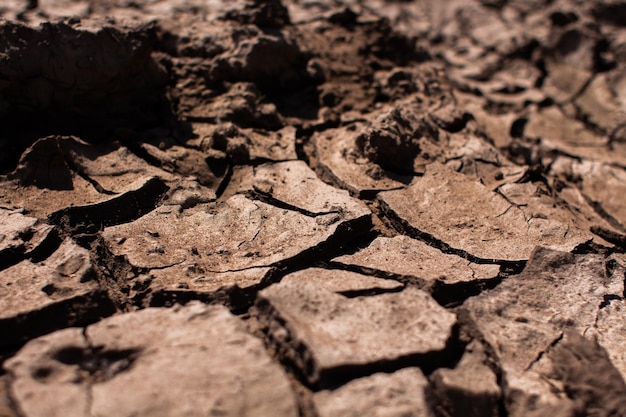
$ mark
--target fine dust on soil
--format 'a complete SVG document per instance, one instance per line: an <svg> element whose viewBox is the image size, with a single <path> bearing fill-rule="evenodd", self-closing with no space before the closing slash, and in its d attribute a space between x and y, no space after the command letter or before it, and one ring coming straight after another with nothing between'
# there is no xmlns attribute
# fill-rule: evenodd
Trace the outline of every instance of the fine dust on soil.
<svg viewBox="0 0 626 417"><path fill-rule="evenodd" d="M0 417L68 416L462 416L626 416L626 274L626 2L613 0L329 1L276 0L4 0L0 8Z"/></svg>

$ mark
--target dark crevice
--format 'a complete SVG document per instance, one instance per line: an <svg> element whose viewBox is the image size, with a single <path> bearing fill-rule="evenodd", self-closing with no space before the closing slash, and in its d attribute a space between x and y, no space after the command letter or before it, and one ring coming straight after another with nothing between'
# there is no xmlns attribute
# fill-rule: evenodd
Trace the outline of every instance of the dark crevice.
<svg viewBox="0 0 626 417"><path fill-rule="evenodd" d="M560 333L546 348L539 352L533 361L532 360L530 364L528 364L524 371L526 372L532 369L532 368L535 364L539 363L542 358L552 349L559 343L560 343L564 336L564 333Z"/></svg>
<svg viewBox="0 0 626 417"><path fill-rule="evenodd" d="M352 264L348 264L335 261L331 261L323 265L327 269L333 269L352 272L382 279L386 279L396 281L408 286L413 286L430 292L433 283L422 278L410 275L405 275L397 274L378 269Z"/></svg>
<svg viewBox="0 0 626 417"><path fill-rule="evenodd" d="M76 173L80 177L87 182L92 185L92 186L98 193L106 195L116 195L117 193L107 190L100 184L96 180L92 178L83 171L72 159L68 157L66 153L62 153L62 154L69 169Z"/></svg>
<svg viewBox="0 0 626 417"><path fill-rule="evenodd" d="M220 304L229 308L233 313L238 315L247 313L254 303L258 292L279 281L286 275L296 271L325 264L331 258L350 252L372 240L371 231L371 221L368 215L356 219L345 221L338 225L334 233L327 240L292 257L264 267L271 268L258 284L245 288L241 288L235 285L212 292L206 292L190 290L173 290L163 289L153 291L149 285L135 296L131 303L141 308L149 306L153 307L170 306L177 304L183 305L193 300L197 300L209 304ZM107 268L113 271L106 274L113 277L130 275L136 277L149 271L133 270L125 257L116 257L107 252L106 257L112 265ZM126 297L130 291L131 282L113 284L121 287L122 297ZM100 243L101 250L108 251L103 243Z"/></svg>
<svg viewBox="0 0 626 417"><path fill-rule="evenodd" d="M0 349L5 349L22 344L29 340L63 328L87 325L98 321L115 313L116 309L107 292L101 289L96 289L90 292L44 306L41 309L18 314L10 318L0 319L0 334L4 335L0 341Z"/></svg>
<svg viewBox="0 0 626 417"><path fill-rule="evenodd" d="M216 194L216 198L219 199L223 194L229 185L232 178L233 172L233 165L231 164L227 164L225 168L224 176L218 187L215 192ZM208 160L207 163L209 163Z"/></svg>
<svg viewBox="0 0 626 417"><path fill-rule="evenodd" d="M0 253L0 271L8 268L26 259L23 249L8 248L4 250Z"/></svg>
<svg viewBox="0 0 626 417"><path fill-rule="evenodd" d="M338 295L339 294L347 298L352 298L373 296L390 293L398 293L405 289L401 286L396 288L376 288L366 289L352 290L338 291Z"/></svg>
<svg viewBox="0 0 626 417"><path fill-rule="evenodd" d="M617 246L620 250L620 252L626 252L626 235L619 233L613 231L599 226L592 226L590 229L591 232L605 240Z"/></svg>
<svg viewBox="0 0 626 417"><path fill-rule="evenodd" d="M113 378L118 374L127 371L132 367L140 352L140 349L107 350L102 346L94 346L91 342L87 333L87 329L83 329L83 336L87 345L87 348L76 347L70 346L59 349L52 355L52 359L66 365L74 365L78 367L78 382L87 382L89 391L94 383L99 383L104 382Z"/></svg>
<svg viewBox="0 0 626 417"><path fill-rule="evenodd" d="M34 263L38 263L43 261L53 254L60 246L62 242L61 236L55 227L38 246L29 253L29 259Z"/></svg>
<svg viewBox="0 0 626 417"><path fill-rule="evenodd" d="M249 199L259 201L266 204L279 208L291 211L294 211L304 215L305 216L314 218L320 216L331 214L335 214L340 215L340 211L317 212L312 212L300 207L295 206L275 198L269 193L264 192L260 190L255 186L253 186L253 190L245 193L245 194Z"/></svg>
<svg viewBox="0 0 626 417"><path fill-rule="evenodd" d="M140 275L140 271L136 270L128 263L126 258L122 256L115 256L105 244L102 238L99 237L91 243L90 250L90 256L94 259L100 260L95 264L98 281L103 288L107 288L111 299L119 311L128 311L131 306L131 302L129 295L132 288L132 284L137 284L131 280Z"/></svg>
<svg viewBox="0 0 626 417"><path fill-rule="evenodd" d="M622 301L624 297L614 294L605 294L603 297L603 301L599 304L599 309L603 309L611 305L611 301Z"/></svg>
<svg viewBox="0 0 626 417"><path fill-rule="evenodd" d="M52 213L49 217L50 222L59 226L66 234L77 234L81 233L92 234L101 230L105 227L125 223L136 219L155 209L163 196L169 188L159 177L151 177L139 189L126 192L112 199L86 206L70 207Z"/></svg>
<svg viewBox="0 0 626 417"><path fill-rule="evenodd" d="M512 124L510 129L510 133L511 137L516 138L520 138L524 136L524 132L526 124L528 123L528 119L526 118L517 118Z"/></svg>
<svg viewBox="0 0 626 417"><path fill-rule="evenodd" d="M316 168L311 165L311 158L308 151L307 153L307 148L310 144L310 140L311 136L301 134L301 132L297 132L296 135L295 149L298 160L302 160L312 169Z"/></svg>
<svg viewBox="0 0 626 417"><path fill-rule="evenodd" d="M150 165L160 168L170 168L168 167L164 167L163 161L159 160L159 159L152 155L142 147L139 143L139 138L135 133L126 135L130 137L119 141L120 143L133 153L136 156Z"/></svg>
<svg viewBox="0 0 626 417"><path fill-rule="evenodd" d="M234 314L245 314L254 301L251 292L246 289L242 289L236 286L233 286L220 289L210 293L188 290L175 290L161 289L153 291L151 290L144 295L146 304L141 307L171 307L175 305L184 305L192 301L199 301L206 304L213 305L222 305L227 307Z"/></svg>
<svg viewBox="0 0 626 417"><path fill-rule="evenodd" d="M308 249L289 259L278 262L260 284L252 288L251 299L255 299L258 292L272 284L279 282L285 276L293 272L311 267L318 267L328 263L333 258L354 250L366 241L371 241L371 220L368 215L349 221L345 221L338 226L333 234L325 241L314 247Z"/></svg>
<svg viewBox="0 0 626 417"><path fill-rule="evenodd" d="M467 282L459 282L450 284L437 280L431 281L417 276L397 274L373 268L352 264L347 264L334 261L330 261L322 266L328 269L334 269L348 271L378 278L396 281L408 286L413 286L429 292L434 299L442 306L446 308L453 308L462 304L469 298L478 295L484 291L492 289L496 287L510 274L522 271L501 271L496 277L490 278L477 279ZM384 290L384 292L395 292L396 288L392 290Z"/></svg>
<svg viewBox="0 0 626 417"><path fill-rule="evenodd" d="M262 341L265 349L274 362L282 368L286 375L289 381L296 399L298 407L298 417L319 417L313 401L313 393L306 383L291 366L289 363L285 362L277 352L274 346L270 344L256 314L248 312L239 316L240 319L244 321L249 332Z"/></svg>
<svg viewBox="0 0 626 417"><path fill-rule="evenodd" d="M452 284L448 284L438 280L432 285L431 294L438 303L444 307L449 308L457 307L465 302L469 298L480 294L484 291L492 289L498 286L504 280L504 275L500 274L493 278L477 279L467 282L460 282Z"/></svg>
<svg viewBox="0 0 626 417"><path fill-rule="evenodd" d="M584 194L583 196L587 203L593 208L595 212L614 228L626 234L626 227L619 221L604 209L604 208L600 202L595 201L590 197ZM607 229L597 228L593 229L597 232L591 231L594 233L598 232L603 233L603 230ZM604 233L608 237L612 236L607 233ZM599 234L599 236L603 236Z"/></svg>
<svg viewBox="0 0 626 417"><path fill-rule="evenodd" d="M476 264L494 264L499 265L509 271L516 271L521 272L527 263L527 260L513 260L491 259L477 257L461 249L457 249L427 233L419 230L415 228L402 219L385 204L379 201L379 206L382 212L389 221L392 226L399 232L415 239L420 240L444 253L456 255Z"/></svg>
<svg viewBox="0 0 626 417"><path fill-rule="evenodd" d="M320 382L312 389L335 389L352 380L381 372L388 373L392 373L404 368L411 367L419 367L426 376L430 375L434 370L442 368L454 368L461 358L464 352L465 346L458 338L458 325L452 328L452 336L449 338L443 351L408 355L392 360L386 360L358 366L356 365L348 365L326 370L320 373Z"/></svg>
<svg viewBox="0 0 626 417"><path fill-rule="evenodd" d="M495 374L497 383L501 390L502 395L500 396L499 407L499 415L502 417L507 417L508 413L505 400L506 400L507 384L506 378L502 369L499 357L492 345L488 342L472 318L472 313L461 306L456 310L457 318L462 335L469 340L475 340L479 342L484 350L486 357L484 364Z"/></svg>

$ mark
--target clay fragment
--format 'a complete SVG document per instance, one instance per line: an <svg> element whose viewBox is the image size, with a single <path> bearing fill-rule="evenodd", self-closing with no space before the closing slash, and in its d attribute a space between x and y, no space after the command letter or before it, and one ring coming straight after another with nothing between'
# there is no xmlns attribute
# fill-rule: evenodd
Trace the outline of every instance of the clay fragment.
<svg viewBox="0 0 626 417"><path fill-rule="evenodd" d="M408 288L401 292L349 299L309 283L286 282L274 285L260 292L256 305L260 322L267 330L269 337L284 357L289 359L312 384L332 384L350 376L352 371L357 373L383 364L410 358L418 362L443 353L452 334L452 329L456 321L455 316L441 307L426 293L414 288ZM396 336L402 332L402 339Z"/></svg>
<svg viewBox="0 0 626 417"><path fill-rule="evenodd" d="M275 132L256 129L247 129L238 127L232 123L228 122L217 125L202 123L193 123L193 132L198 138L188 141L189 145L196 146L207 154L207 158L213 158L214 151L223 152L234 164L244 164L252 162L279 161L294 160L298 159L295 148L295 129L291 127L286 127Z"/></svg>
<svg viewBox="0 0 626 417"><path fill-rule="evenodd" d="M205 416L217 414L227 416L253 415L298 416L295 397L285 374L267 354L261 342L246 331L243 323L222 307L192 303L187 306L170 309L148 309L109 318L83 329L66 329L30 342L13 358L4 364L4 369L12 375L11 390L23 415L28 417L73 415L90 416L132 415L138 416L171 415Z"/></svg>
<svg viewBox="0 0 626 417"><path fill-rule="evenodd" d="M304 214L296 208L283 208L239 195L234 196L221 203L201 204L187 210L183 210L174 206L163 206L131 223L106 228L102 234L107 248L116 256L124 255L133 268L153 270L151 288L176 289L190 289L194 291L208 292L235 285L246 288L261 282L269 268L294 261L321 250L336 250L335 245L326 242L349 238L352 233L361 233L368 228L370 211L353 201L344 193L337 193L337 208L332 209L332 200L312 201L313 205L303 204L303 209L324 210L318 213Z"/></svg>
<svg viewBox="0 0 626 417"><path fill-rule="evenodd" d="M400 189L410 182L411 176L398 176L383 169L360 155L354 142L355 132L359 125L346 128L330 129L323 134L314 134L313 141L319 160L317 168L318 174L328 182L336 184L340 188L348 190L352 195L362 198L370 198L378 192L383 190Z"/></svg>
<svg viewBox="0 0 626 417"><path fill-rule="evenodd" d="M40 221L39 219L27 216L17 210L9 210L4 208L0 208L0 268L19 260L28 257L45 243L49 239L54 236L53 227Z"/></svg>
<svg viewBox="0 0 626 417"><path fill-rule="evenodd" d="M344 295L349 295L353 294L383 292L393 290L399 290L404 287L400 282L389 279L383 279L348 271L340 270L333 270L317 268L310 268L289 274L280 281L286 283L310 283L333 292Z"/></svg>
<svg viewBox="0 0 626 417"><path fill-rule="evenodd" d="M485 416L495 417L500 415L501 388L498 383L496 375L487 365L487 357L482 347L476 340L466 346L466 352L454 369L441 368L432 373L429 378L431 382L430 388L435 404L434 408L443 415L476 417Z"/></svg>
<svg viewBox="0 0 626 417"><path fill-rule="evenodd" d="M26 208L38 217L45 218L55 213L66 211L71 212L83 207L87 210L97 210L97 206L107 206L108 211L99 214L107 218L115 217L117 211L131 213L153 208L167 189L164 180L174 185L180 181L170 173L149 164L118 143L92 145L76 137L60 136L50 136L39 140L24 152L16 169L0 182L3 187L3 192L0 196L2 203L9 206L16 205ZM89 221L103 222L93 217ZM94 226L86 223L87 228ZM81 222L88 223L86 218ZM133 209L136 205L140 210Z"/></svg>
<svg viewBox="0 0 626 417"><path fill-rule="evenodd" d="M381 193L378 198L385 213L397 224L399 229L413 235L433 240L439 244L461 252L467 258L496 263L528 259L534 247L540 244L563 250L570 250L590 239L590 235L582 231L572 229L568 224L547 219L535 218L526 218L522 210L512 205L499 195L489 190L481 184L470 180L438 164L431 164L423 177L417 178L404 191L390 191Z"/></svg>
<svg viewBox="0 0 626 417"><path fill-rule="evenodd" d="M446 254L422 241L413 239L406 236L397 236L392 238L378 237L367 247L351 255L345 255L332 260L340 263L374 269L400 275L417 277L429 282L439 281L449 284L496 277L499 271L499 265L481 265L473 263L456 255Z"/></svg>
<svg viewBox="0 0 626 417"><path fill-rule="evenodd" d="M347 192L335 188L321 181L312 169L303 161L288 161L284 162L263 164L258 166L244 168L234 173L232 182L237 184L229 192L245 193L256 199L281 207L297 209L310 216L319 216L336 214L348 218L355 218L368 214L369 210L363 203L349 196Z"/></svg>
<svg viewBox="0 0 626 417"><path fill-rule="evenodd" d="M93 265L88 252L67 238L51 256L37 264L27 259L2 271L0 278L0 332L4 335L0 340L0 347L15 345L60 328L87 324L115 313L115 308L105 289L98 284Z"/></svg>
<svg viewBox="0 0 626 417"><path fill-rule="evenodd" d="M369 414L378 415L398 416L403 415L410 416L429 415L429 410L424 391L428 383L419 368L406 368L388 375L380 373L354 380L333 391L320 391L314 395L314 401L319 417L356 417Z"/></svg>
<svg viewBox="0 0 626 417"><path fill-rule="evenodd" d="M610 273L603 255L576 255L538 247L533 252L527 266L520 275L510 277L496 288L468 300L461 309L467 312L484 338L495 351L506 382L505 398L510 415L526 415L532 410L548 410L559 408L573 410L574 403L564 395L563 391L555 390L541 377L550 371L550 361L544 358L544 354L550 347L558 344L566 331L574 331L580 334L585 334L597 326L597 318L606 299L621 299L624 287L623 273ZM562 302L554 303L544 295L557 291Z"/></svg>

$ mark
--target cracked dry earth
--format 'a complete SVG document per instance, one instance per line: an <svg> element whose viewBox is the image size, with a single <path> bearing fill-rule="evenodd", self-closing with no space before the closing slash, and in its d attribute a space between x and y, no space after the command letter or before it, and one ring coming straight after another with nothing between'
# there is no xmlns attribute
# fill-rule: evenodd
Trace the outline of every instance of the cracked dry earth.
<svg viewBox="0 0 626 417"><path fill-rule="evenodd" d="M196 0L3 0L0 11L0 417L73 416L437 416L515 417L626 416L626 307L624 299L626 235L626 3L621 1L533 0L414 1Z"/></svg>

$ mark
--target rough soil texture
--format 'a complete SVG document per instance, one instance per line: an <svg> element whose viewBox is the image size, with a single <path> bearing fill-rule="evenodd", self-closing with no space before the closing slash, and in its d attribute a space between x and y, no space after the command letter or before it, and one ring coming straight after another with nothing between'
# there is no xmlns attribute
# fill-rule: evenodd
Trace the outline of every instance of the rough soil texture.
<svg viewBox="0 0 626 417"><path fill-rule="evenodd" d="M0 417L69 416L254 416L335 417L348 416L517 417L626 416L626 3L614 0L330 1L274 0L4 0L0 10Z"/></svg>

